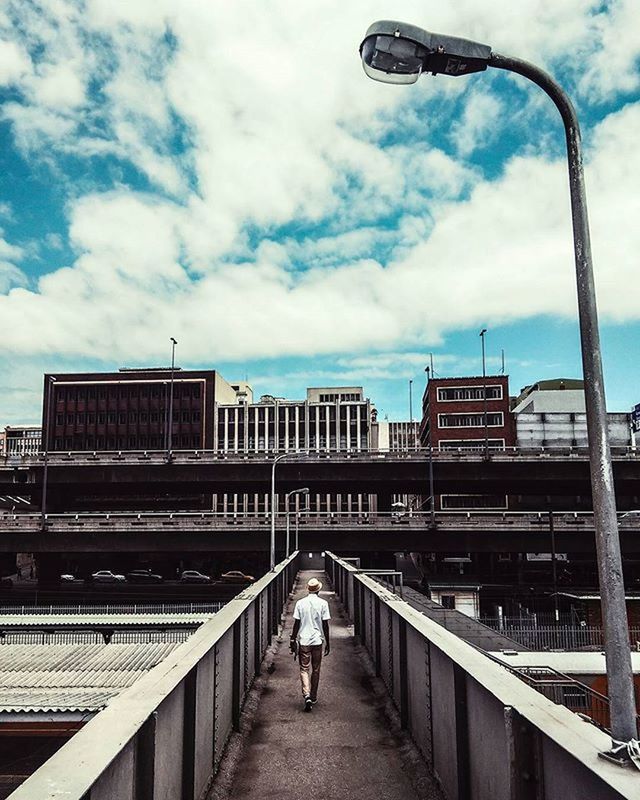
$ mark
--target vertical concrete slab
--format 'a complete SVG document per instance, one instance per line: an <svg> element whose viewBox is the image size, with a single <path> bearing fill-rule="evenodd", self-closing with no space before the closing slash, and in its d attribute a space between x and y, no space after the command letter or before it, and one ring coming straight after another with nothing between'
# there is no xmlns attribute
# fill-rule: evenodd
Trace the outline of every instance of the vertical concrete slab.
<svg viewBox="0 0 640 800"><path fill-rule="evenodd" d="M154 800L174 800L181 797L182 789L182 758L183 736L184 689L182 681L161 704L158 708L156 727L155 772L155 783Z"/></svg>
<svg viewBox="0 0 640 800"><path fill-rule="evenodd" d="M492 800L510 796L510 768L504 718L504 705L497 699L471 679L467 678L467 705L469 737L472 745L469 749L471 782L474 800Z"/></svg>
<svg viewBox="0 0 640 800"><path fill-rule="evenodd" d="M232 729L232 696L233 690L232 686L233 676L233 633L230 629L218 642L218 663L216 693L216 713L215 742L216 762L220 759L224 747Z"/></svg>
<svg viewBox="0 0 640 800"><path fill-rule="evenodd" d="M544 764L544 800L622 800L623 796L600 780L595 774L577 759L564 751L547 737L543 737L542 747ZM638 786L638 792L636 796L640 798L640 776L637 776Z"/></svg>
<svg viewBox="0 0 640 800"><path fill-rule="evenodd" d="M413 739L423 756L427 764L431 765L433 757L433 749L431 725L431 706L430 671L428 645L424 638L409 626L407 633L408 688L409 728Z"/></svg>
<svg viewBox="0 0 640 800"><path fill-rule="evenodd" d="M456 759L457 747L455 717L454 713L455 703L453 662L437 648L431 647L433 741L433 768L436 776L442 785L445 796L449 798L456 798L458 793L458 779Z"/></svg>
<svg viewBox="0 0 640 800"><path fill-rule="evenodd" d="M200 797L210 780L213 772L212 758L214 682L215 653L213 648L210 653L201 660L198 665L196 692L195 759L194 779L195 791L195 796Z"/></svg>
<svg viewBox="0 0 640 800"><path fill-rule="evenodd" d="M134 743L130 742L100 777L91 790L91 800L113 800L117 798L121 800L134 800L134 780L135 776L134 749Z"/></svg>

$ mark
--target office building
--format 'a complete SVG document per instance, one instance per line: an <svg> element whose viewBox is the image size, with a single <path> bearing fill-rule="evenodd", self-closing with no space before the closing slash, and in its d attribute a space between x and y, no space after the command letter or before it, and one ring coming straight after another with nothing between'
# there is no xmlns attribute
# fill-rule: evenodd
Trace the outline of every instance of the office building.
<svg viewBox="0 0 640 800"><path fill-rule="evenodd" d="M173 370L166 368L123 369L109 373L80 373L44 375L43 418L44 439L50 451L138 450L211 449L214 445L214 409L216 402L234 402L237 392L214 370L183 370L178 367ZM50 395L52 408L47 408ZM173 401L170 396L173 385Z"/></svg>

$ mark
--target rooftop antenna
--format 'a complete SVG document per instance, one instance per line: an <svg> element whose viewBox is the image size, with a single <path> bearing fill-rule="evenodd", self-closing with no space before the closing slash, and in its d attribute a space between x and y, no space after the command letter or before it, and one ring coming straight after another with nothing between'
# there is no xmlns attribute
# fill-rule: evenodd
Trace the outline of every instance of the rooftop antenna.
<svg viewBox="0 0 640 800"><path fill-rule="evenodd" d="M505 373L505 352L503 348L501 351L501 374L504 375Z"/></svg>
<svg viewBox="0 0 640 800"><path fill-rule="evenodd" d="M433 360L433 352L429 353L430 359L430 368L431 376L435 378L435 374Z"/></svg>

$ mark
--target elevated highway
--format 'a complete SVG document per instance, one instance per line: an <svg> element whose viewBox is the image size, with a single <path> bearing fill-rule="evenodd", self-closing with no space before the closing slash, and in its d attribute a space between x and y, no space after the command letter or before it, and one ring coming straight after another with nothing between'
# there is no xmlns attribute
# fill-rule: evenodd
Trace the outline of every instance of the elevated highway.
<svg viewBox="0 0 640 800"><path fill-rule="evenodd" d="M99 500L106 497L136 497L145 493L160 496L173 496L189 493L267 493L269 489L274 453L244 455L215 452L176 451L169 462L164 454L156 452L52 453L48 456L48 492L50 509L68 510L79 497ZM433 451L435 493L494 493L520 495L590 495L588 452L578 447L559 450L494 450L487 458L477 451ZM389 498L394 493L425 493L429 460L428 450L400 452L327 452L291 453L277 465L277 486L281 493L305 485L313 492L370 493ZM39 456L0 459L0 495L22 495L38 501L42 491L45 457ZM614 480L618 497L637 498L640 494L640 453L622 448L613 453Z"/></svg>
<svg viewBox="0 0 640 800"><path fill-rule="evenodd" d="M270 516L225 515L210 512L150 513L118 513L48 514L44 522L39 514L0 514L0 552L183 552L268 551L270 542ZM324 551L338 545L344 551L498 552L550 552L549 516L545 513L474 512L436 512L433 526L429 513L308 514L290 515L290 545L294 548L297 530L301 550ZM553 515L556 549L563 552L595 553L593 515L589 513L558 512ZM620 514L619 524L623 553L640 553L640 514ZM277 543L280 550L285 550L286 514L277 515Z"/></svg>

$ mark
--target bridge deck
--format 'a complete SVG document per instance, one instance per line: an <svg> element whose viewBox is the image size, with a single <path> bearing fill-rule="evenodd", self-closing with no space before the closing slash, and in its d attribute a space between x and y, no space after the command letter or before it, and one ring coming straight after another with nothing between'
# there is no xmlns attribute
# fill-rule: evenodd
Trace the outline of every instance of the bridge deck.
<svg viewBox="0 0 640 800"><path fill-rule="evenodd" d="M243 754L229 792L220 792L220 784L228 782L220 775L211 797L238 800L273 798L285 800L319 796L324 800L370 800L373 795L379 800L414 800L441 797L409 739L385 713L386 698L354 645L353 633L331 591L325 573L303 571L298 574L294 597L304 596L306 581L314 575L324 582L323 596L330 602L332 649L330 655L323 660L318 703L311 713L303 713L298 666L288 651L288 640L292 625L293 602L288 606L283 639L274 658L275 671L267 679Z"/></svg>

